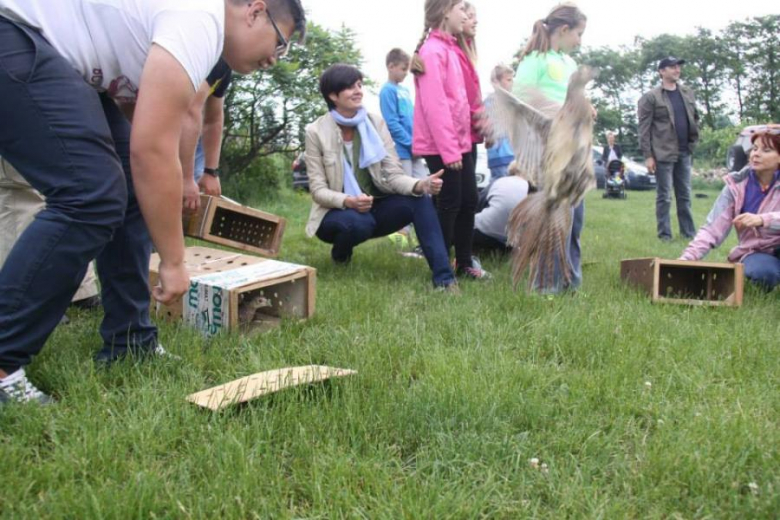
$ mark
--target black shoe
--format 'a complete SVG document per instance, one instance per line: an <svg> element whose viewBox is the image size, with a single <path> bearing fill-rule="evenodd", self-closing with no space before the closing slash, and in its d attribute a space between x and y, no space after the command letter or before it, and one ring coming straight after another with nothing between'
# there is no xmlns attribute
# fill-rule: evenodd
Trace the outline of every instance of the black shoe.
<svg viewBox="0 0 780 520"><path fill-rule="evenodd" d="M71 303L71 307L89 310L97 308L101 305L101 299L99 295L96 295Z"/></svg>
<svg viewBox="0 0 780 520"><path fill-rule="evenodd" d="M351 255L344 258L337 258L332 256L332 260L334 264L334 265L341 266L348 266L351 262L352 257Z"/></svg>
<svg viewBox="0 0 780 520"><path fill-rule="evenodd" d="M52 398L35 387L27 378L24 369L19 369L13 373L0 380L0 406L9 403L35 403L45 405L55 402Z"/></svg>
<svg viewBox="0 0 780 520"><path fill-rule="evenodd" d="M157 359L180 360L182 358L168 352L158 343L155 347L151 348L147 347L145 348L135 347L129 348L125 346L104 346L93 358L96 364L107 367L129 356L133 359L141 361L149 359Z"/></svg>

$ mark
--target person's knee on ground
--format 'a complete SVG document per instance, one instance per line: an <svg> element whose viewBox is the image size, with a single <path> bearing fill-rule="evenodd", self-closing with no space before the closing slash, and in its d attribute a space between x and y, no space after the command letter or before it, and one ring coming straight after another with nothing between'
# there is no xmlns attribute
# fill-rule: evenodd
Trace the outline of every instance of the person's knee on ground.
<svg viewBox="0 0 780 520"><path fill-rule="evenodd" d="M745 271L745 276L752 282L767 291L771 291L780 284L780 260L771 255L756 254L748 256L744 261Z"/></svg>
<svg viewBox="0 0 780 520"><path fill-rule="evenodd" d="M325 217L316 233L317 238L326 243L334 245L331 251L331 258L338 263L348 262L351 258L354 247L370 239L374 234L374 226L368 218L364 218L359 214L353 214L353 210L332 210Z"/></svg>

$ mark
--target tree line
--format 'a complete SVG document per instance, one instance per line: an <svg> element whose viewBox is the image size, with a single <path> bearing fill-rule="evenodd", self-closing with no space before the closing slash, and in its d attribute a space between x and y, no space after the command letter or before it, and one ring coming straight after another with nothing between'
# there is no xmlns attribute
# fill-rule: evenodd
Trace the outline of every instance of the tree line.
<svg viewBox="0 0 780 520"><path fill-rule="evenodd" d="M629 156L639 156L636 103L642 93L659 84L657 64L661 58L672 55L685 60L682 79L696 91L701 116L702 138L695 157L701 165L722 165L728 148L740 128L746 125L774 122L780 123L780 52L776 39L780 31L780 14L734 21L721 31L699 28L692 34L683 36L664 34L650 39L639 36L628 46L581 49L576 59L580 63L598 66L601 72L594 85L593 100L599 112L595 130L598 142L602 142L606 131L614 131ZM327 110L319 92L319 76L329 65L338 62L360 65L363 59L353 31L346 27L332 32L310 22L305 47L293 47L288 58L269 70L237 78L226 97L222 168L226 180L239 175L267 189L280 182L280 175L289 175L289 160L303 147L305 127Z"/></svg>
<svg viewBox="0 0 780 520"><path fill-rule="evenodd" d="M722 164L728 148L739 129L747 125L780 122L780 51L776 40L780 32L780 14L734 21L721 31L699 28L692 34L683 36L665 34L649 39L637 37L632 45L615 48L605 47L582 50L577 58L578 62L598 66L601 72L595 83L593 101L599 110L596 131L602 141L605 131L614 131L625 149L638 156L636 102L643 93L659 84L657 65L662 57L673 56L686 60L681 79L696 92L701 118L702 138L695 157L705 164Z"/></svg>

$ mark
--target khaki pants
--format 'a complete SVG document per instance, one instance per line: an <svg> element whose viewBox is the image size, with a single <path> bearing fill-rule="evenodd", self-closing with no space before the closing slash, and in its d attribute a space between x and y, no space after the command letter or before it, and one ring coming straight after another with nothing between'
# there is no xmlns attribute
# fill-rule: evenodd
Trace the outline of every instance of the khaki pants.
<svg viewBox="0 0 780 520"><path fill-rule="evenodd" d="M0 267L4 263L17 239L33 220L35 216L45 205L45 201L41 194L31 187L27 182L8 162L0 157ZM72 301L76 302L99 294L98 286L94 268L94 262L91 262L86 275Z"/></svg>

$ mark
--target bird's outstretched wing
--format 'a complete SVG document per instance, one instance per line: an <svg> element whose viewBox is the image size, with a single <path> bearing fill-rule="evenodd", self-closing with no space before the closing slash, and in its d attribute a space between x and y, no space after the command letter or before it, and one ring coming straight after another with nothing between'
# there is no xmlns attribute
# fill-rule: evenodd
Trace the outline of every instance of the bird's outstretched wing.
<svg viewBox="0 0 780 520"><path fill-rule="evenodd" d="M532 103L522 101L510 93L500 88L496 88L494 102L490 104L488 114L494 135L507 138L510 142L515 155L515 166L523 177L539 187L542 181L541 176L541 168L547 137L550 131L553 115L561 106L550 102L540 95L536 96L529 92Z"/></svg>

